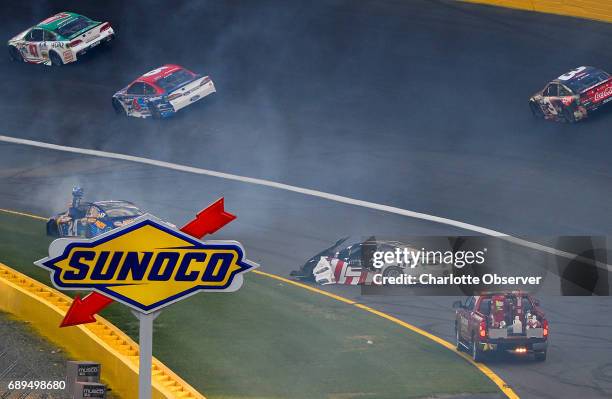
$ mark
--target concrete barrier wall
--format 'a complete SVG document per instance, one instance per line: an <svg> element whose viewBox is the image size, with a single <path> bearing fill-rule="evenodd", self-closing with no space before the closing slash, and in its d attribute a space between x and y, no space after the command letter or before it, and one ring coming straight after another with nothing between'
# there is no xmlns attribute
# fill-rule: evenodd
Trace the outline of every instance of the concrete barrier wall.
<svg viewBox="0 0 612 399"><path fill-rule="evenodd" d="M95 361L102 364L102 378L122 399L134 399L138 397L138 345L123 332L100 316L96 316L97 322L73 327L58 328L73 299L69 297L0 263L0 310L14 315L20 319L30 322L32 326L53 343L64 348L73 359ZM159 360L153 359L153 399L168 399L183 398L206 399Z"/></svg>
<svg viewBox="0 0 612 399"><path fill-rule="evenodd" d="M570 16L603 21L608 22L612 22L612 1L606 0L462 0L467 2L485 4L548 13Z"/></svg>

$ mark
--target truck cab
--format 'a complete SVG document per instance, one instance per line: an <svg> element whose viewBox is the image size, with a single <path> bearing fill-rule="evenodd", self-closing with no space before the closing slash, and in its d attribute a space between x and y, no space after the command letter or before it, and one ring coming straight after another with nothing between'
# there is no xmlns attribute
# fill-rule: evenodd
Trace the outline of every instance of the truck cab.
<svg viewBox="0 0 612 399"><path fill-rule="evenodd" d="M520 292L507 292L505 293L491 293L468 297L465 301L455 301L452 306L456 309L455 326L456 346L458 350L465 350L470 351L475 361L481 361L487 353L500 352L508 352L519 355L533 354L536 360L541 361L546 360L548 342L549 326L544 313L539 307L539 301L529 294Z"/></svg>

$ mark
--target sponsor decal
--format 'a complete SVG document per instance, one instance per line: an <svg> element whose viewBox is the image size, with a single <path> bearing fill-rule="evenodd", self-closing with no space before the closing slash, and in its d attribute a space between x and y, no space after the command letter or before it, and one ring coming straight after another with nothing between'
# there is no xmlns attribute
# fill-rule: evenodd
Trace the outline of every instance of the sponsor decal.
<svg viewBox="0 0 612 399"><path fill-rule="evenodd" d="M70 15L66 13L59 13L46 19L41 22L41 24L47 24L66 18L70 17Z"/></svg>
<svg viewBox="0 0 612 399"><path fill-rule="evenodd" d="M64 60L65 62L69 62L73 61L73 56L72 51L68 50L69 51L64 51L63 56L64 56Z"/></svg>
<svg viewBox="0 0 612 399"><path fill-rule="evenodd" d="M604 89L595 93L593 97L593 101L595 102L599 102L611 96L612 96L612 85L609 85Z"/></svg>
<svg viewBox="0 0 612 399"><path fill-rule="evenodd" d="M561 98L562 103L566 106L567 106L571 105L574 100L574 98L570 96L566 97Z"/></svg>

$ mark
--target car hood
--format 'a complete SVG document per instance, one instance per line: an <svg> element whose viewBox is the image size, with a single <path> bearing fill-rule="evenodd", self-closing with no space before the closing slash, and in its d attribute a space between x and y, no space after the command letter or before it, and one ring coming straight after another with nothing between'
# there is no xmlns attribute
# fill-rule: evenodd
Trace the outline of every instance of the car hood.
<svg viewBox="0 0 612 399"><path fill-rule="evenodd" d="M26 34L30 31L31 28L29 28L25 30L16 35L10 39L9 39L8 43L11 43L17 41L22 40Z"/></svg>

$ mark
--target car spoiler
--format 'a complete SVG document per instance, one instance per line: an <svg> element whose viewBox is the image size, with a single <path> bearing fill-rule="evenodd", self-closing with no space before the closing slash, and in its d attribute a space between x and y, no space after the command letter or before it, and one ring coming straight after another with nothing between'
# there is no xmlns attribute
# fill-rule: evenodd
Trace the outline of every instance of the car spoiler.
<svg viewBox="0 0 612 399"><path fill-rule="evenodd" d="M91 20L92 24L89 25L85 28L75 33L68 37L66 38L69 40L75 39L77 37L101 25L103 23L101 22Z"/></svg>

